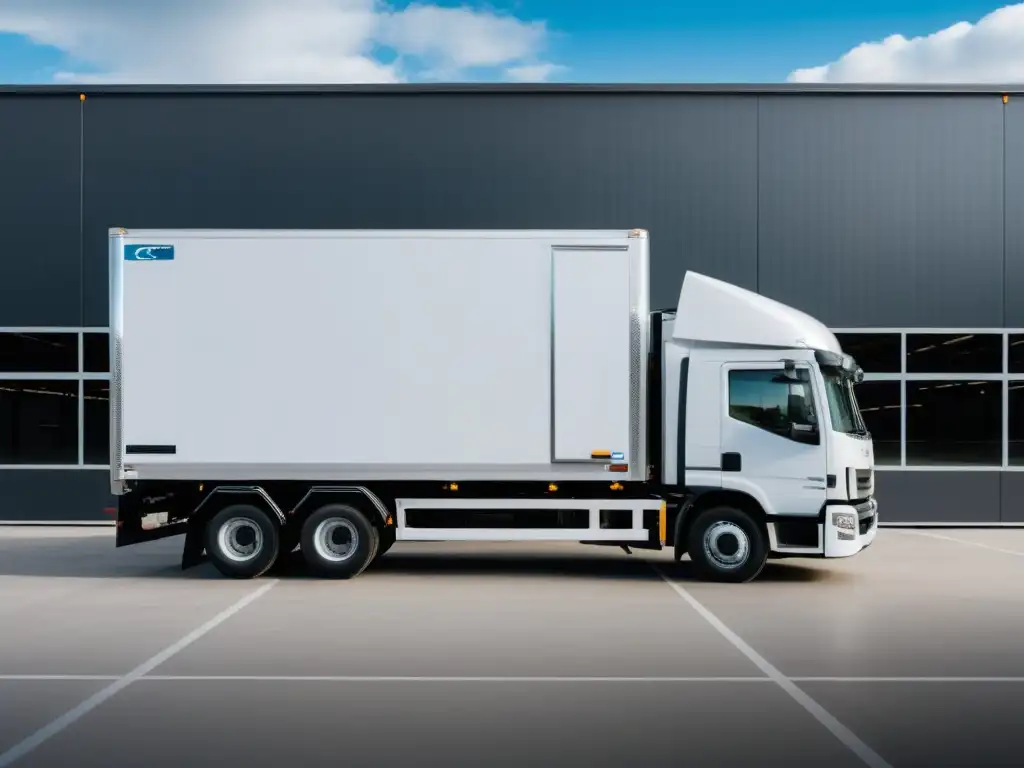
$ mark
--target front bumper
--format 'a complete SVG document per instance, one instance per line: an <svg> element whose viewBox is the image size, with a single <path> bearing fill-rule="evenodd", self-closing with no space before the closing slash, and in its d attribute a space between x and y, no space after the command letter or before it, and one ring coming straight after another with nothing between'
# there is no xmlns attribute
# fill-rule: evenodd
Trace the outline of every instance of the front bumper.
<svg viewBox="0 0 1024 768"><path fill-rule="evenodd" d="M824 536L824 556L828 558L847 557L857 554L870 545L876 537L878 526L878 504L874 498L859 503L828 505L825 511Z"/></svg>

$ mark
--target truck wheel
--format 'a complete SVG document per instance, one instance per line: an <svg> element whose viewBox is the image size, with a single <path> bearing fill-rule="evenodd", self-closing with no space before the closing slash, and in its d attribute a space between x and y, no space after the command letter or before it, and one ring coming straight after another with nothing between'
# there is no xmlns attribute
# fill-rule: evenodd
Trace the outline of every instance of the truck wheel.
<svg viewBox="0 0 1024 768"><path fill-rule="evenodd" d="M372 561L377 553L379 537L376 529L359 509L343 504L328 504L312 513L303 524L301 535L301 552L311 571L320 576L332 578L352 578L361 573Z"/></svg>
<svg viewBox="0 0 1024 768"><path fill-rule="evenodd" d="M376 561L388 551L392 547L396 540L395 528L388 527L379 532L379 545L374 560Z"/></svg>
<svg viewBox="0 0 1024 768"><path fill-rule="evenodd" d="M689 532L687 549L698 577L707 580L736 583L751 581L761 572L767 560L768 550L766 538L759 525L751 516L739 509L728 507L716 507L699 513Z"/></svg>
<svg viewBox="0 0 1024 768"><path fill-rule="evenodd" d="M205 528L205 548L210 559L220 573L231 578L245 579L258 577L268 570L276 561L280 546L279 526L266 512L256 506L245 504L236 504L224 508L210 519Z"/></svg>

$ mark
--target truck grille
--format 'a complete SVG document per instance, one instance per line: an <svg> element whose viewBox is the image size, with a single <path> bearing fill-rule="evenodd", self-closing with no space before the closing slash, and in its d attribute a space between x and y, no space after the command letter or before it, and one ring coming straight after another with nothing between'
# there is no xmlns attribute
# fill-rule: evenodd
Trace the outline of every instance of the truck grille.
<svg viewBox="0 0 1024 768"><path fill-rule="evenodd" d="M873 469L855 469L856 487L856 494L857 498L863 498L873 495Z"/></svg>

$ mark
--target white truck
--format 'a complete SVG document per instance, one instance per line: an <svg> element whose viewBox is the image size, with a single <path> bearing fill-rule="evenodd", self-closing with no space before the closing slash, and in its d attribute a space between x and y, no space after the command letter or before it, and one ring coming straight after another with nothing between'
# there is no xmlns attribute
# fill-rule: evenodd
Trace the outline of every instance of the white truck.
<svg viewBox="0 0 1024 768"><path fill-rule="evenodd" d="M132 230L110 229L111 487L118 499L117 547L184 533L183 569L208 558L224 576L253 579L298 547L310 570L324 577L354 577L399 541L568 541L648 549L671 548L677 560L687 554L700 578L737 582L755 579L769 557L846 557L862 551L877 535L872 444L853 391L863 374L826 327L808 315L750 291L692 272L686 273L675 310L650 310L647 231L406 231Z"/></svg>

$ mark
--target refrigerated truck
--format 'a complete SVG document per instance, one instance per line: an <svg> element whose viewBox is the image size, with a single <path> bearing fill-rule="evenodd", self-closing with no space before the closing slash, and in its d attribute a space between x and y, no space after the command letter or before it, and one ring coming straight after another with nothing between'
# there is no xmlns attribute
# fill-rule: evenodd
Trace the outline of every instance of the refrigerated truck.
<svg viewBox="0 0 1024 768"><path fill-rule="evenodd" d="M110 229L111 487L117 498L116 546L183 534L183 569L208 558L226 577L254 578L297 549L313 573L351 579L400 541L563 541L641 549L670 548L677 560L687 555L701 578L742 583L756 577L769 557L845 558L869 546L877 532L872 443L854 396L863 374L826 326L809 316L764 296L697 273L685 273L676 308L650 309L647 231L396 231L140 230Z"/></svg>

